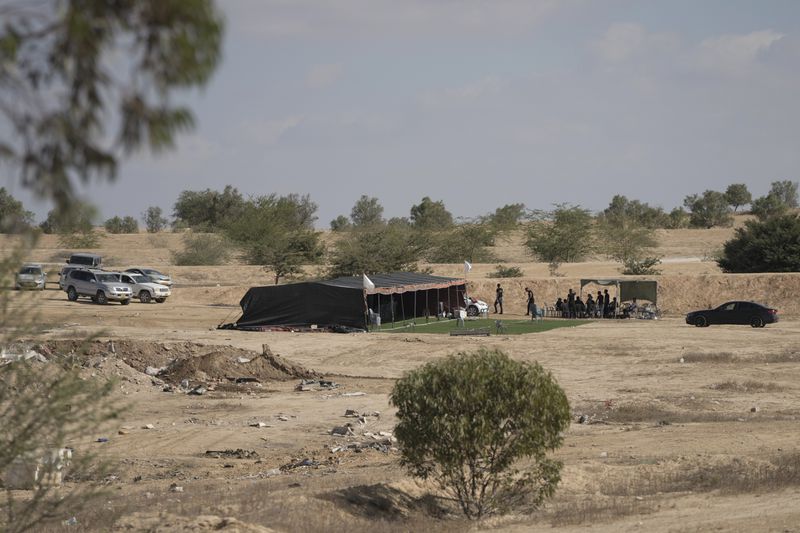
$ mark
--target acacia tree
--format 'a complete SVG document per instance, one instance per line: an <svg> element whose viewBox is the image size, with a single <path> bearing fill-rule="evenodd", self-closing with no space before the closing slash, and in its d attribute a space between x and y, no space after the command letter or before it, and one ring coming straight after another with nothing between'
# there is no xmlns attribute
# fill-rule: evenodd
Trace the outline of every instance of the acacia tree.
<svg viewBox="0 0 800 533"><path fill-rule="evenodd" d="M151 206L144 212L143 217L146 229L148 233L157 233L163 230L166 226L168 222L166 218L163 216L161 207L155 206Z"/></svg>
<svg viewBox="0 0 800 533"><path fill-rule="evenodd" d="M750 204L752 200L752 196L746 185L742 183L737 184L732 184L728 186L724 194L725 198L729 205L734 208L734 214L738 209L738 207L745 205Z"/></svg>
<svg viewBox="0 0 800 533"><path fill-rule="evenodd" d="M776 196L787 208L798 208L798 182L793 182L790 180L783 180L781 181L776 181L771 183L771 187L768 194Z"/></svg>
<svg viewBox="0 0 800 533"><path fill-rule="evenodd" d="M696 194L687 196L684 200L684 206L690 211L690 226L700 228L711 228L715 226L727 226L731 225L733 221L728 202L723 193L717 191L707 190L700 195Z"/></svg>
<svg viewBox="0 0 800 533"><path fill-rule="evenodd" d="M578 206L570 206L566 204L560 204L551 212L546 214L546 220L536 221L529 226L526 244L531 252L541 260L551 263L576 262L583 260L593 249L594 245L592 221L592 217L589 211Z"/></svg>
<svg viewBox="0 0 800 533"><path fill-rule="evenodd" d="M240 216L244 210L245 200L237 188L227 184L222 192L209 189L199 191L185 190L180 193L174 205L173 212L176 225L187 227L197 231L215 232L223 230L226 224Z"/></svg>
<svg viewBox="0 0 800 533"><path fill-rule="evenodd" d="M226 226L226 233L232 241L242 247L249 263L262 265L274 273L276 285L282 277L301 273L303 265L317 263L324 255L324 248L319 240L319 234L313 227L317 206L308 195L302 196L295 194L280 197L273 194L256 198L245 203L240 215Z"/></svg>
<svg viewBox="0 0 800 533"><path fill-rule="evenodd" d="M530 364L514 361L502 352L481 349L473 353L463 353L430 363L409 373L396 382L389 401L397 408L398 423L395 429L401 452L401 463L416 477L430 479L454 498L467 518L476 519L520 505L534 507L553 494L560 479L561 463L547 457L547 453L559 447L563 441L562 432L569 426L570 412L566 396L553 377L537 363ZM522 459L528 460L526 466L519 468Z"/></svg>
<svg viewBox="0 0 800 533"><path fill-rule="evenodd" d="M22 202L13 197L4 187L0 187L0 233L21 233L31 228L33 222L34 214L24 208Z"/></svg>
<svg viewBox="0 0 800 533"><path fill-rule="evenodd" d="M410 218L413 224L417 229L426 230L436 230L447 229L453 225L453 216L446 208L443 200L435 201L426 196L422 198L419 204L412 206L410 210Z"/></svg>
<svg viewBox="0 0 800 533"><path fill-rule="evenodd" d="M344 233L342 237L335 242L331 253L329 274L334 277L397 271L415 271L418 263L427 247L427 241L406 224L396 222L365 228L360 228Z"/></svg>
<svg viewBox="0 0 800 533"><path fill-rule="evenodd" d="M379 202L378 198L362 195L352 208L350 218L352 222L353 226L365 226L383 223L383 207Z"/></svg>

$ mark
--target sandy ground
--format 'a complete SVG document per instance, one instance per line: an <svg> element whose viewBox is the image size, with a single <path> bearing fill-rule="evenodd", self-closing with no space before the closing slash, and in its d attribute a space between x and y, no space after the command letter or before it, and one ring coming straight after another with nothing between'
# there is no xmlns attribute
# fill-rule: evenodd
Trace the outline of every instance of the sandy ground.
<svg viewBox="0 0 800 533"><path fill-rule="evenodd" d="M110 460L113 466L104 503L76 513L78 524L69 531L414 531L418 530L585 531L800 531L800 357L798 313L786 313L781 322L759 330L741 326L689 327L675 311L659 321L602 321L530 335L457 338L416 333L390 334L260 333L217 330L215 326L238 317L237 302L248 285L268 282L269 275L254 267L176 268L155 261L156 252L145 252L147 260L170 271L176 280L175 296L163 304L100 305L69 301L58 290L21 294L13 306L27 313L35 311L44 330L35 342L100 335L84 371L89 378L118 378L116 400L130 406L122 419L71 444L77 451L90 450ZM469 524L424 497L432 488L416 484L399 466L396 449L338 450L342 445L378 442L380 431L390 435L396 420L388 399L395 379L427 362L479 346L502 349L520 361L537 361L551 371L568 394L574 420L557 455L565 464L557 495L538 511ZM145 364L159 365L197 351L200 344L232 364L244 348L257 357L263 348L341 385L333 390L296 391L299 377L234 386L208 379L213 390L195 397L143 373ZM664 267L675 270L661 278L676 309L708 296L708 287L743 292L787 302L798 277L725 277L698 259L702 240L718 242L716 236L673 235L670 241L682 255ZM544 265L524 262L525 280L505 280L512 298L529 282L544 296L557 283L554 296L579 277L612 274L613 265L599 262L570 266L569 278L549 279ZM494 265L476 265L470 280L486 299L495 280L485 277ZM240 449L257 454L246 458L207 455L207 451ZM331 436L331 428L353 422L354 436ZM370 414L363 425L343 416L348 408ZM135 357L125 352L126 341L147 348ZM510 303L507 321L519 315L522 304ZM446 275L459 266L439 265L433 270ZM132 243L115 244L123 251Z"/></svg>

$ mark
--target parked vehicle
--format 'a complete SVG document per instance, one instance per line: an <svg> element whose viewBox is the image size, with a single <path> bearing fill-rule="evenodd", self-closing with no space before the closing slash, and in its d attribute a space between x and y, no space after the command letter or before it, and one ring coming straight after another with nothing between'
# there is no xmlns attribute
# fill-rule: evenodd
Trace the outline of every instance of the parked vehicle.
<svg viewBox="0 0 800 533"><path fill-rule="evenodd" d="M140 274L146 276L156 283L170 287L171 287L172 283L171 277L156 270L151 268L141 267L132 267L125 270L126 273Z"/></svg>
<svg viewBox="0 0 800 533"><path fill-rule="evenodd" d="M102 258L100 255L87 253L73 253L66 262L71 265L76 266L84 266L90 268L100 268L102 262Z"/></svg>
<svg viewBox="0 0 800 533"><path fill-rule="evenodd" d="M486 302L470 297L466 297L466 311L468 316L477 316L482 314L487 315L490 308Z"/></svg>
<svg viewBox="0 0 800 533"><path fill-rule="evenodd" d="M46 283L46 274L40 264L25 264L16 275L15 282L15 290L26 289L44 290Z"/></svg>
<svg viewBox="0 0 800 533"><path fill-rule="evenodd" d="M171 291L169 287L151 281L146 275L123 272L120 276L120 281L130 285L132 290L132 297L137 298L143 303L148 303L153 300L157 303L163 303L171 295Z"/></svg>
<svg viewBox="0 0 800 533"><path fill-rule="evenodd" d="M778 322L778 310L764 306L758 303L743 301L733 301L725 303L714 309L694 311L686 314L686 323L700 327L706 327L710 325L725 324L748 324L755 328L763 327L767 324Z"/></svg>
<svg viewBox="0 0 800 533"><path fill-rule="evenodd" d="M87 267L76 265L75 266L67 265L61 269L59 276L59 286L61 290L66 290L66 279L69 273L74 270L83 269L87 269Z"/></svg>
<svg viewBox="0 0 800 533"><path fill-rule="evenodd" d="M120 273L98 271L83 269L76 269L69 272L65 281L67 296L70 301L75 301L81 296L90 298L94 303L105 304L111 301L117 301L124 305L129 304L132 296L132 288L120 281Z"/></svg>

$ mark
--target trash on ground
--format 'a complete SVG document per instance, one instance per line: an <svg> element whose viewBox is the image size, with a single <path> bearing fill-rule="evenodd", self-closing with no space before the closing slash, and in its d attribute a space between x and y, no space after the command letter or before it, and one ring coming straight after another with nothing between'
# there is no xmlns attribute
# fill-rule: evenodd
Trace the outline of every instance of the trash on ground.
<svg viewBox="0 0 800 533"><path fill-rule="evenodd" d="M255 459L259 457L258 453L253 450L245 450L240 448L235 450L230 449L222 450L209 450L205 452L205 456L216 458L225 458L248 459Z"/></svg>

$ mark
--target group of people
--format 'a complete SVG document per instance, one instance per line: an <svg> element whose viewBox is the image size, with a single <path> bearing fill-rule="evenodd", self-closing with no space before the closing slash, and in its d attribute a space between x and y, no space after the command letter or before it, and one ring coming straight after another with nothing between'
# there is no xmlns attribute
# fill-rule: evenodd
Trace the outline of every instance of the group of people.
<svg viewBox="0 0 800 533"><path fill-rule="evenodd" d="M526 300L526 316L531 316L535 318L542 315L541 311L537 308L534 295L531 289L525 286ZM499 282L496 288L496 297L494 303L494 310L495 314L503 314L503 298L504 291Z"/></svg>
<svg viewBox="0 0 800 533"><path fill-rule="evenodd" d="M607 288L601 292L598 290L596 299L590 292L585 301L571 289L569 289L568 295L564 299L558 298L555 304L555 310L564 318L615 318L619 305L616 297L610 298Z"/></svg>

